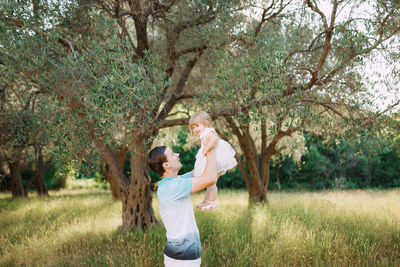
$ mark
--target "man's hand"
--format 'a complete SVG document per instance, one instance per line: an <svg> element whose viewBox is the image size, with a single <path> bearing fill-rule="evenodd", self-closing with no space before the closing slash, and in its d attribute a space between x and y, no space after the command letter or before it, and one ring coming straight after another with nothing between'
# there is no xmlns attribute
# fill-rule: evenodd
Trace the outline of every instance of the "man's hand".
<svg viewBox="0 0 400 267"><path fill-rule="evenodd" d="M217 169L214 149L211 149L207 154L207 163L204 171L202 175L198 177L194 177L192 178L192 182L191 193L194 193L202 190L216 183L218 179L217 173Z"/></svg>

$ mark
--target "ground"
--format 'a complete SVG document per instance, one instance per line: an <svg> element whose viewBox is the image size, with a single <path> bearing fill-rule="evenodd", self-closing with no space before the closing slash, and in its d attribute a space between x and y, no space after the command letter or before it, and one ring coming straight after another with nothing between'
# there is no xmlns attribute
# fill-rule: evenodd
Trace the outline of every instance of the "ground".
<svg viewBox="0 0 400 267"><path fill-rule="evenodd" d="M396 266L400 266L400 189L395 190L299 192L270 192L268 205L254 205L249 208L247 191L220 190L218 198L219 209L215 211L195 211L202 243L202 266ZM153 266L162 266L165 231L162 225L157 225L143 232L120 233L117 228L121 223L121 203L112 201L110 192L99 189L79 189L50 192L50 197L41 198L33 195L27 199L12 200L9 194L0 193L0 266ZM192 196L194 205L201 201L204 191ZM159 219L157 199L154 199L154 209Z"/></svg>

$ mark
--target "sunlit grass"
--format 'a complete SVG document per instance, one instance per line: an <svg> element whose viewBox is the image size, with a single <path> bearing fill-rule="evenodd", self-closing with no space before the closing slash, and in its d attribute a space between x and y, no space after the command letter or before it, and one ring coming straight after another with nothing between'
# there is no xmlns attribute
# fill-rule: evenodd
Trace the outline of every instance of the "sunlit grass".
<svg viewBox="0 0 400 267"><path fill-rule="evenodd" d="M248 196L246 191L234 191L220 190L218 198L219 209L215 211L195 211L202 242L202 266L400 266L400 190L380 191L347 191L305 192L269 192L269 204L248 206ZM109 192L101 190L91 190L82 189L50 192L51 196L42 198L33 194L27 199L11 199L9 194L0 194L0 266L162 266L165 231L162 225L157 225L144 232L119 233L117 229L121 222L121 203L112 201ZM194 206L201 201L205 193L198 193L192 197ZM154 204L156 216L160 218L156 198Z"/></svg>

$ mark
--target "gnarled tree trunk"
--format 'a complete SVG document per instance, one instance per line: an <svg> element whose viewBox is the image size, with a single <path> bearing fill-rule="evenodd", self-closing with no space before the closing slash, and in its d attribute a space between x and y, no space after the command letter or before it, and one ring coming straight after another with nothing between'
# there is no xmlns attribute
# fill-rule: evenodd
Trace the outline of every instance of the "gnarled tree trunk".
<svg viewBox="0 0 400 267"><path fill-rule="evenodd" d="M298 129L293 129L286 131L281 131L281 124L278 122L278 129L271 141L268 145L267 142L265 119L261 121L261 144L260 153L258 153L255 143L250 133L250 129L248 124L244 124L238 125L231 117L225 117L226 120L234 133L238 139L240 147L243 153L244 159L243 161L237 154L236 156L238 167L246 184L249 194L249 200L254 203L267 202L267 194L270 177L270 161L273 155L279 152L282 148L277 151L276 147L279 140L286 136L289 136Z"/></svg>
<svg viewBox="0 0 400 267"><path fill-rule="evenodd" d="M243 153L244 161L237 153L235 157L238 163L238 167L241 173L246 185L249 195L250 204L251 203L267 202L267 191L264 187L263 173L260 167L257 150L254 142L250 134L250 129L248 124L242 124L238 126L234 120L230 116L225 116L225 118L234 133L238 139L240 147Z"/></svg>
<svg viewBox="0 0 400 267"><path fill-rule="evenodd" d="M118 200L121 199L120 194L120 192L118 186L116 182L116 179L113 178L111 172L107 169L107 165L105 160L103 159L101 162L102 167L102 171L105 176L107 179L108 183L109 183L112 196L113 201L114 200Z"/></svg>
<svg viewBox="0 0 400 267"><path fill-rule="evenodd" d="M20 161L17 161L9 164L11 176L11 187L12 197L23 197L25 196L22 181L20 166Z"/></svg>
<svg viewBox="0 0 400 267"><path fill-rule="evenodd" d="M50 164L50 162L48 162L44 164L43 159L42 147L38 148L38 157L36 166L37 177L36 175L35 183L38 194L39 195L48 195L48 190L46 185L44 181L44 178L46 170L49 168Z"/></svg>
<svg viewBox="0 0 400 267"><path fill-rule="evenodd" d="M106 178L109 183L112 195L113 200L122 200L122 193L117 183L117 179L112 177L112 173L110 171L107 167L106 161L104 159L101 161L102 167L102 171ZM125 146L118 148L117 155L117 160L121 169L124 170L124 167L128 150L126 146Z"/></svg>
<svg viewBox="0 0 400 267"><path fill-rule="evenodd" d="M131 181L128 192L123 195L122 204L122 215L123 221L122 230L128 230L134 228L144 229L157 222L152 206L152 199L151 180L149 175L149 171L147 163L147 153L145 153L145 148L142 139L138 138L133 141L131 148L131 158L130 162L131 170Z"/></svg>
<svg viewBox="0 0 400 267"><path fill-rule="evenodd" d="M122 203L122 231L128 231L134 229L144 229L155 223L157 223L152 206L152 198L151 181L149 175L149 170L147 164L147 153L145 153L145 148L143 138L134 138L130 148L131 158L130 162L131 168L131 176L129 180L123 170L122 157L119 158L109 147L98 139L95 140L106 164L108 165L108 169L107 173L110 184L113 184L114 189L113 191Z"/></svg>
<svg viewBox="0 0 400 267"><path fill-rule="evenodd" d="M42 148L40 147L36 150L35 171L33 175L28 181L25 187L25 196L28 196L28 193L30 188L34 181L37 191L38 195L43 195L48 196L48 190L44 180L45 172L49 169L51 162L50 160L45 163L43 161L43 157Z"/></svg>

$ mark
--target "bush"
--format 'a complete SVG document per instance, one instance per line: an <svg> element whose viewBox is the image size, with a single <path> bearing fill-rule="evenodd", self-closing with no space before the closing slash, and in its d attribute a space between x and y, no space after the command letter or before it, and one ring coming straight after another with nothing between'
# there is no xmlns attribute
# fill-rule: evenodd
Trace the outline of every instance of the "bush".
<svg viewBox="0 0 400 267"><path fill-rule="evenodd" d="M305 134L306 140L307 151L302 157L298 167L291 158L281 158L278 164L271 165L271 172L270 189L277 189L277 182L276 173L278 170L278 175L282 189L309 189L313 190L326 189L385 188L400 187L400 157L394 145L389 140L383 140L385 149L377 152L370 151L367 146L363 143L341 140L336 144L324 144L321 138Z"/></svg>

